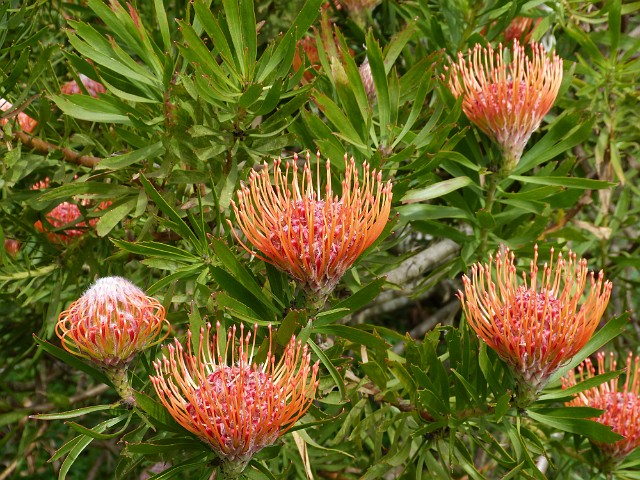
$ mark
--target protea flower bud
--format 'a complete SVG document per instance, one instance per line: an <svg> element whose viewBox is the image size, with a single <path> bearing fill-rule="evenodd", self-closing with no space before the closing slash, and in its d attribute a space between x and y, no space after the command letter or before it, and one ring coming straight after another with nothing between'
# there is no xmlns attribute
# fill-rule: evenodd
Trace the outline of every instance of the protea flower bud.
<svg viewBox="0 0 640 480"><path fill-rule="evenodd" d="M127 367L136 354L164 340L170 332L170 324L165 318L165 308L156 300L148 296L140 289L124 278L118 277L105 277L96 281L79 299L72 303L68 309L62 312L56 325L56 332L66 350L73 354L91 361L103 369L113 382L118 392L127 403L134 404L132 392L126 375ZM166 324L167 329L163 334L163 328Z"/></svg>
<svg viewBox="0 0 640 480"><path fill-rule="evenodd" d="M368 59L366 59L359 68L359 71L369 102L374 102L376 98L376 93L374 81L372 76L371 69Z"/></svg>
<svg viewBox="0 0 640 480"><path fill-rule="evenodd" d="M518 16L513 19L504 31L504 37L506 42L511 42L515 40L524 43L529 43L533 29L541 22L541 18L524 17Z"/></svg>
<svg viewBox="0 0 640 480"><path fill-rule="evenodd" d="M379 0L341 0L341 4L346 10L356 24L363 28L367 23L368 18L375 7L382 2Z"/></svg>
<svg viewBox="0 0 640 480"><path fill-rule="evenodd" d="M560 253L554 266L552 248L550 263L544 263L541 282L538 281L537 245L529 274L522 272L522 282L518 281L513 253L508 250L491 257L488 264L479 263L472 266L471 277L463 276L464 292L458 292L467 321L476 334L507 363L517 381L519 406L525 406L535 400L551 375L562 365L571 359L588 341L599 323L608 303L612 286L611 282L603 280L602 271L596 279L593 272L588 272L586 261L569 252L566 260ZM583 304L579 306L588 280L590 286Z"/></svg>
<svg viewBox="0 0 640 480"><path fill-rule="evenodd" d="M251 331L244 335L243 325L240 329L240 338L236 340L236 326L230 328L226 336L221 338L220 325L216 324L216 334L211 338L211 324L201 330L198 348L194 347L190 332L187 352L178 340L168 347L168 355L154 363L156 375L150 377L161 402L177 422L210 446L223 460L224 479L237 478L254 455L263 448L272 444L303 416L313 400L317 387L318 363L311 365L307 346L293 338L288 344L281 359L277 363L270 347L264 363L257 365L253 360L255 348L255 333L251 342ZM271 342L271 330L269 326L269 339Z"/></svg>
<svg viewBox="0 0 640 480"><path fill-rule="evenodd" d="M506 63L501 44L496 54L490 45L484 48L478 44L464 56L461 51L458 55L458 61L450 65L449 87L456 98L463 96L462 109L470 120L496 143L500 149L504 160L503 168L509 173L518 162L531 135L539 126L555 101L562 79L562 60L554 53L550 60L541 44L531 42L532 58L526 55L524 49L515 39L510 63Z"/></svg>
<svg viewBox="0 0 640 480"><path fill-rule="evenodd" d="M17 122L20 127L24 132L29 133L33 132L37 125L37 121L26 114L21 112L17 114ZM13 105L3 98L0 98L0 111L6 112L11 109ZM0 126L4 126L10 119L5 118L0 120Z"/></svg>
<svg viewBox="0 0 640 480"><path fill-rule="evenodd" d="M106 93L106 88L99 82L95 81L83 74L79 74L79 79L89 95L97 98L101 94ZM66 94L83 94L83 91L78 84L76 80L72 80L62 85L61 89L61 93Z"/></svg>
<svg viewBox="0 0 640 480"><path fill-rule="evenodd" d="M604 410L602 414L593 420L605 425L612 427L612 431L625 437L613 443L608 443L593 441L605 455L611 464L616 464L620 462L632 451L640 446L640 357L635 357L629 352L626 363L624 384L620 385L619 377L578 393L574 399L565 404L569 406L584 406ZM605 366L606 354L600 351L597 355L597 375L616 370L616 361L613 353L609 354L608 370ZM592 378L596 375L596 370L590 359L586 359L578 368L578 377L580 382ZM568 388L576 385L578 380L572 370L566 378L562 379L563 388Z"/></svg>
<svg viewBox="0 0 640 480"><path fill-rule="evenodd" d="M292 165L287 163L283 175L280 157L273 164L273 186L266 162L260 172L252 171L247 185L237 191L238 203L232 202L238 225L247 238L261 253L256 254L236 236L239 242L248 252L288 273L298 281L317 306L321 305L346 271L367 247L371 245L382 232L388 220L392 197L391 182L383 183L381 171L372 170L366 162L363 166L364 174L361 182L353 157L349 162L345 154L345 171L340 198L335 194L331 185L330 162L326 161L326 184L323 195L320 185L320 162L318 153L317 173L314 181L308 153L302 174L302 185L298 179L297 154Z"/></svg>
<svg viewBox="0 0 640 480"><path fill-rule="evenodd" d="M20 243L18 240L14 239L5 239L4 242L4 246L6 253L12 257L16 257L20 249Z"/></svg>
<svg viewBox="0 0 640 480"><path fill-rule="evenodd" d="M80 209L75 203L67 202L62 202L45 215L46 220L49 225L45 225L40 219L33 224L39 232L46 233L49 240L53 243L68 245L86 232L87 223L78 221L82 216ZM37 190L48 188L50 181L48 177L43 180L38 182L31 187L31 190ZM96 211L104 209L111 205L111 201L103 201L96 207ZM88 221L89 226L94 227L98 221L98 218L93 218ZM73 227L58 231L57 230L67 225L72 225ZM85 206L89 205L89 200L84 200L80 203ZM51 231L52 226L57 231Z"/></svg>

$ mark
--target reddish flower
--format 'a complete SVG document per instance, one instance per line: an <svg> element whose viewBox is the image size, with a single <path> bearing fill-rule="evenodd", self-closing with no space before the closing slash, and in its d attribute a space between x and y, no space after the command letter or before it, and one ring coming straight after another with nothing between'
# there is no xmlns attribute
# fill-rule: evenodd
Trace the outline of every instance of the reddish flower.
<svg viewBox="0 0 640 480"><path fill-rule="evenodd" d="M19 251L20 247L20 243L18 240L14 239L5 239L4 242L4 246L6 253L12 257L16 257Z"/></svg>
<svg viewBox="0 0 640 480"><path fill-rule="evenodd" d="M82 216L80 209L75 203L66 202L62 202L45 215L47 221L50 226L44 224L40 219L33 224L37 230L46 234L50 241L54 243L69 244L86 232L87 223L78 221ZM44 181L40 181L31 187L32 190L39 190L49 187L50 181L48 177ZM103 201L97 206L95 210L102 210L111 205L111 201ZM98 221L98 218L93 218L88 220L89 226L94 227ZM72 225L79 228L67 228L61 231L57 230L67 225ZM80 203L84 206L89 205L89 201L85 199ZM52 227L56 231L51 231Z"/></svg>
<svg viewBox="0 0 640 480"><path fill-rule="evenodd" d="M608 302L612 286L611 282L603 280L603 272L599 273L597 281L593 272L588 272L586 261L570 252L566 260L560 253L554 266L552 248L550 264L544 264L541 282L538 282L537 245L529 274L522 272L522 282L518 281L513 254L507 249L505 253L496 253L495 261L491 256L489 263L472 265L471 278L463 275L464 293L458 292L467 321L476 334L506 362L515 376L518 386L518 401L522 407L534 400L549 378L559 367L568 361L587 343L600 321ZM591 286L582 305L578 306L588 281ZM492 279L495 265L495 283Z"/></svg>
<svg viewBox="0 0 640 480"><path fill-rule="evenodd" d="M533 55L529 58L516 38L513 44L510 63L505 63L502 44L495 53L491 45L485 48L478 44L467 53L467 60L460 51L457 63L452 63L448 84L455 97L463 96L462 107L469 120L475 124L498 145L504 158L506 171L511 171L521 157L525 146L532 133L537 129L555 101L562 79L562 60L554 53L549 60L542 45L534 42L530 44Z"/></svg>
<svg viewBox="0 0 640 480"><path fill-rule="evenodd" d="M504 32L504 37L507 43L516 40L525 43L529 43L533 29L541 22L542 18L522 17L515 17L506 28Z"/></svg>
<svg viewBox="0 0 640 480"><path fill-rule="evenodd" d="M272 444L303 416L313 400L317 386L318 363L311 365L307 346L293 338L289 342L281 359L277 363L270 347L264 364L253 363L255 348L255 333L251 343L251 331L244 335L243 325L240 329L240 339L236 340L236 327L229 328L225 340L218 323L212 339L210 323L206 331L202 328L198 346L194 346L189 332L188 351L177 341L168 347L168 355L154 363L156 375L150 377L160 400L177 422L208 444L223 459L224 478L236 478L244 469L249 460L261 449ZM269 341L271 341L271 328L269 328Z"/></svg>
<svg viewBox="0 0 640 480"><path fill-rule="evenodd" d="M593 420L611 427L613 431L625 437L614 443L608 443L594 442L607 456L615 462L621 461L632 451L640 446L640 357L634 357L630 351L626 363L626 378L623 386L619 385L619 377L578 393L574 399L565 404L569 406L588 407L604 410L602 414ZM609 356L609 370L605 368L605 353L600 351L597 355L597 374L603 374L608 371L616 371L616 362L613 352ZM580 382L596 376L596 371L590 359L586 359L578 368L578 376ZM578 383L575 373L571 371L566 378L562 379L563 388L568 388L574 386Z"/></svg>
<svg viewBox="0 0 640 480"><path fill-rule="evenodd" d="M101 94L106 93L106 88L99 82L95 81L83 74L79 74L79 78L87 92L87 93L93 97L97 97ZM61 93L66 94L83 94L83 92L75 79L64 84L61 88Z"/></svg>
<svg viewBox="0 0 640 480"><path fill-rule="evenodd" d="M100 279L66 310L60 314L56 327L56 333L65 349L75 355L92 361L105 370L124 399L132 403L132 396L126 375L126 368L136 354L164 340L170 332L170 324L165 318L165 308L156 300L148 296L140 289L124 278L118 277L106 277ZM163 334L163 328L166 324L167 330Z"/></svg>
<svg viewBox="0 0 640 480"><path fill-rule="evenodd" d="M302 67L304 63L303 59L300 55L300 48L301 48L308 62L310 68L319 71L320 69L320 61L317 48L316 40L312 37L307 36L299 39L294 56L293 63L293 71L296 72ZM307 82L313 81L315 75L310 70L306 70L303 75L304 80Z"/></svg>
<svg viewBox="0 0 640 480"><path fill-rule="evenodd" d="M31 133L36 127L38 122L26 114L22 112L17 114L17 122L22 130L27 133ZM6 100L0 97L0 111L6 112L14 106ZM2 118L0 121L0 127L5 125L12 119L8 118Z"/></svg>
<svg viewBox="0 0 640 480"><path fill-rule="evenodd" d="M364 174L361 184L353 156L349 162L345 154L346 168L342 185L342 194L340 198L332 191L330 163L326 162L326 186L323 194L320 185L320 161L318 152L317 174L314 182L308 153L303 170L301 185L298 177L297 154L291 166L288 162L283 175L280 157L274 163L273 186L268 164L264 164L260 172L251 171L248 184L238 190L238 205L232 202L238 225L248 239L261 253L256 255L263 260L274 265L297 279L305 290L320 301L324 300L362 252L374 242L382 232L388 220L392 197L391 182L383 183L381 171L371 170L367 162L363 166ZM254 253L236 234L236 238L247 251Z"/></svg>

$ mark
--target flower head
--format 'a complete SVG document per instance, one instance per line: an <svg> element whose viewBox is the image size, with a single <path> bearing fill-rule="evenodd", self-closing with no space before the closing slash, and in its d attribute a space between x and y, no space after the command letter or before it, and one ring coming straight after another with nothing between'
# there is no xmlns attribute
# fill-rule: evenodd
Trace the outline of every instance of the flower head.
<svg viewBox="0 0 640 480"><path fill-rule="evenodd" d="M625 437L613 443L607 443L595 442L607 457L615 461L621 461L632 451L640 446L640 357L634 357L630 351L626 363L626 377L624 384L620 385L619 377L578 393L574 399L565 404L569 406L585 406L605 410L602 414L593 420L611 427L614 432ZM616 371L616 362L613 352L609 356L609 370L605 366L606 357L604 352L597 353L597 374L603 374L608 371ZM586 359L578 368L578 376L580 382L595 376L596 370L590 359ZM566 378L562 378L563 388L568 388L577 384L575 372L571 371Z"/></svg>
<svg viewBox="0 0 640 480"><path fill-rule="evenodd" d="M101 94L106 93L106 88L101 83L90 78L83 74L79 74L79 79L89 95L97 98ZM76 80L72 80L61 86L61 93L66 94L83 94L83 91Z"/></svg>
<svg viewBox="0 0 640 480"><path fill-rule="evenodd" d="M54 243L65 244L69 244L86 232L87 223L78 221L82 216L82 212L77 204L69 202L62 202L45 215L46 221L50 226L44 224L40 219L33 224L37 230L46 234L50 241ZM39 190L49 187L50 181L48 177L43 180L38 182L31 187L32 190ZM111 205L111 201L104 201L97 206L95 210L102 210ZM88 221L89 226L94 227L98 221L98 218L93 218ZM89 201L85 199L80 203L84 206L88 205ZM59 232L58 230L67 225L74 225ZM51 232L51 227L55 230Z"/></svg>
<svg viewBox="0 0 640 480"><path fill-rule="evenodd" d="M31 133L36 127L38 122L34 119L26 114L22 112L17 114L17 122L22 130L27 133ZM13 108L12 104L3 98L0 98L0 111L5 112ZM4 126L9 120L8 118L2 118L0 121L0 126Z"/></svg>
<svg viewBox="0 0 640 480"><path fill-rule="evenodd" d="M526 43L528 42L531 36L533 29L541 22L542 18L537 18L518 16L512 20L504 31L504 36L506 41L509 42L516 40Z"/></svg>
<svg viewBox="0 0 640 480"><path fill-rule="evenodd" d="M320 163L318 154L316 178L314 182L308 153L303 169L301 183L298 176L297 155L292 165L287 162L283 173L280 158L274 162L273 184L266 162L260 172L252 171L247 185L238 191L238 204L232 202L238 225L248 239L260 252L257 256L283 270L298 280L306 291L323 299L329 294L346 271L364 250L376 240L383 230L389 217L392 193L391 182L383 183L381 171L371 170L366 161L363 166L364 175L361 181L353 157L349 162L345 156L346 167L340 197L332 190L329 160L326 164L326 186L322 194L319 175ZM238 238L245 250L254 253Z"/></svg>
<svg viewBox="0 0 640 480"><path fill-rule="evenodd" d="M4 242L4 247L7 254L14 258L16 257L20 249L20 243L18 240L14 239L5 239Z"/></svg>
<svg viewBox="0 0 640 480"><path fill-rule="evenodd" d="M458 60L450 65L449 87L456 98L463 96L462 108L468 118L494 141L500 147L505 163L505 167L509 172L517 164L532 133L537 129L555 101L562 79L562 60L554 53L549 60L542 44L531 42L532 56L528 57L523 46L515 38L510 62L506 64L502 44L496 53L491 46L483 47L478 44L464 56L462 52L458 53Z"/></svg>
<svg viewBox="0 0 640 480"><path fill-rule="evenodd" d="M125 365L131 361L135 354L162 341L169 334L170 324L165 318L165 308L156 300L148 296L140 289L124 278L118 277L105 277L98 280L77 300L71 304L69 308L60 314L56 327L56 333L61 340L64 348L72 354L91 360L104 368ZM164 324L168 327L166 333L162 332Z"/></svg>
<svg viewBox="0 0 640 480"><path fill-rule="evenodd" d="M518 281L513 253L508 250L490 258L489 264L476 264L472 266L471 277L463 276L464 293L458 292L467 321L476 334L506 362L515 376L519 390L519 401L526 403L535 399L550 377L558 368L573 357L587 342L598 325L609 300L612 284L604 279L601 271L596 279L594 272L588 273L586 260L580 259L570 252L566 259L560 253L554 266L552 248L550 263L544 263L541 281L538 280L537 245L529 273L522 272L522 282ZM587 280L590 287L583 300Z"/></svg>
<svg viewBox="0 0 640 480"><path fill-rule="evenodd" d="M218 324L211 340L211 324L202 329L198 346L194 347L190 332L187 352L178 341L168 347L168 355L154 363L156 374L151 380L162 403L177 422L208 444L223 460L226 478L235 478L258 451L272 444L303 416L313 400L317 386L318 363L310 366L310 355L305 345L293 338L288 344L281 359L277 363L270 347L265 362L259 365L253 362L255 347L255 333L251 342L251 331L244 335L244 328L240 326L240 338L236 339L236 326L230 328L225 338ZM226 340L225 346L220 345Z"/></svg>

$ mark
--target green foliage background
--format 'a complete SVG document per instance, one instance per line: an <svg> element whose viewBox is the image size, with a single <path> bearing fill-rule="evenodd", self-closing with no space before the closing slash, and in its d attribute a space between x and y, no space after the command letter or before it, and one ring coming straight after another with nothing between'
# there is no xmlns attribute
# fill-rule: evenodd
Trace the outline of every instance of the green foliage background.
<svg viewBox="0 0 640 480"><path fill-rule="evenodd" d="M639 2L383 0L359 17L333 2L320 13L322 1L195 0L111 1L0 1L0 94L17 108L5 113L0 169L0 239L18 239L21 251L14 257L0 250L0 448L0 478L138 478L153 465L165 471L151 478L209 478L218 461L205 445L176 425L156 400L147 375L159 348L144 353L135 365L134 388L141 392L134 412L119 407L101 372L62 351L53 330L59 313L98 277L120 274L163 302L177 338L209 321L230 325L239 321L276 325L281 345L293 332L310 344L322 372L318 398L298 429L258 455L247 471L248 478L376 479L381 478L604 478L602 459L588 438L614 438L607 429L587 420L594 412L565 409L558 374L539 400L524 412L512 407L513 380L501 360L468 330L459 313L460 274L505 244L528 266L535 243L546 258L550 247L574 250L615 284L605 323L572 366L602 346L622 352L639 350L637 311L640 257L638 240L639 51ZM289 278L238 250L226 221L235 191L256 164L317 148L332 161L334 184L338 186L345 152L380 169L393 182L394 216L383 236L345 276L320 315L306 309ZM494 204L486 204L486 181L499 157L497 148L468 121L441 78L449 59L477 43L499 43L510 20L523 15L541 19L532 37L554 47L564 61L564 81L554 107L533 137L515 171L499 183ZM97 225L70 245L53 244L33 225L58 203L88 199L81 221L97 217ZM60 94L60 85L82 74L106 85L107 93L98 97ZM318 51L317 69L304 60L311 82L292 66L300 38L315 35ZM13 120L18 109L37 119L36 143L21 140ZM640 455L633 454L611 474L618 478L640 478ZM377 99L370 101L357 68L368 59ZM52 188L35 192L30 186L49 176ZM114 203L98 212L91 207L107 199Z"/></svg>

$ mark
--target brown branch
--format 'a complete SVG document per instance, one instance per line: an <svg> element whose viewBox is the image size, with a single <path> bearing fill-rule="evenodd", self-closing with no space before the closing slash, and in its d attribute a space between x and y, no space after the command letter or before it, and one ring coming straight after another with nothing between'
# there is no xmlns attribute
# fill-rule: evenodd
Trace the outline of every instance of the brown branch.
<svg viewBox="0 0 640 480"><path fill-rule="evenodd" d="M55 151L60 151L66 161L91 168L95 168L101 160L100 158L89 155L83 155L68 148L59 146L45 141L21 131L15 132L15 137L19 142L41 154L45 155Z"/></svg>

